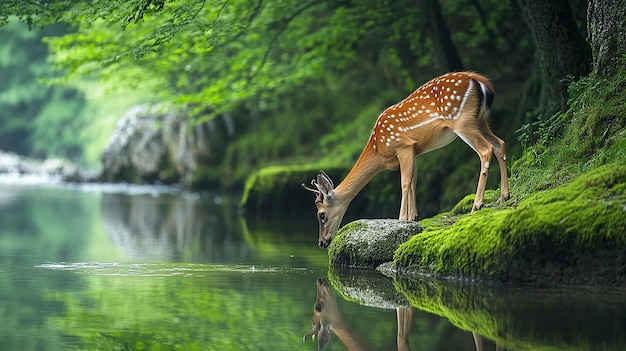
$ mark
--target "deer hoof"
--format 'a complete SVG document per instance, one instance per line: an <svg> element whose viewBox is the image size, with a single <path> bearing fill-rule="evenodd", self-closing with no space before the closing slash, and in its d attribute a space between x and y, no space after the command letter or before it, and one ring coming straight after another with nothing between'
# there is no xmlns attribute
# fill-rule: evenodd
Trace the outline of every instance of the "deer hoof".
<svg viewBox="0 0 626 351"><path fill-rule="evenodd" d="M471 213L475 213L473 212L480 210L481 208L482 210L483 204L477 204L479 205L474 204L474 206L472 208Z"/></svg>

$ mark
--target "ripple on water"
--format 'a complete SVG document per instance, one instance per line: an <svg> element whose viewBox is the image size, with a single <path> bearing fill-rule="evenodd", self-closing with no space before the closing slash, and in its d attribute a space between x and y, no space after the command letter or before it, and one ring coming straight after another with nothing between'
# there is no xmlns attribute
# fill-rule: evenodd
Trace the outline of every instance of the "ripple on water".
<svg viewBox="0 0 626 351"><path fill-rule="evenodd" d="M230 265L208 264L174 264L152 263L98 262L50 262L35 266L35 268L64 271L70 271L82 274L109 276L187 276L191 277L223 272L248 274L263 273L287 273L293 271L306 271L307 268L279 267L248 265Z"/></svg>

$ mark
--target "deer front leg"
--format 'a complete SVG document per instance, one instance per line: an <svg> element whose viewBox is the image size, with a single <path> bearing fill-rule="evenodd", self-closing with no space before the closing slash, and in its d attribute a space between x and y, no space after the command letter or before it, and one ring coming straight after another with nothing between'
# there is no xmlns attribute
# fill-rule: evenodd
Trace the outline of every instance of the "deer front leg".
<svg viewBox="0 0 626 351"><path fill-rule="evenodd" d="M398 329L397 336L397 345L398 351L410 351L409 336L410 336L413 320L413 314L414 310L413 307L401 307L396 308Z"/></svg>
<svg viewBox="0 0 626 351"><path fill-rule="evenodd" d="M472 334L474 341L476 351L483 351L483 343L482 336L475 332L472 332Z"/></svg>
<svg viewBox="0 0 626 351"><path fill-rule="evenodd" d="M417 211L415 191L417 175L415 167L415 156L412 149L400 150L397 156L400 164L401 182L401 188L402 192L399 219L402 220L410 220L412 221L417 219Z"/></svg>
<svg viewBox="0 0 626 351"><path fill-rule="evenodd" d="M477 188L474 203L471 212L473 212L482 208L484 200L484 196L488 175L489 161L484 161L490 159L481 155L481 167L478 184Z"/></svg>

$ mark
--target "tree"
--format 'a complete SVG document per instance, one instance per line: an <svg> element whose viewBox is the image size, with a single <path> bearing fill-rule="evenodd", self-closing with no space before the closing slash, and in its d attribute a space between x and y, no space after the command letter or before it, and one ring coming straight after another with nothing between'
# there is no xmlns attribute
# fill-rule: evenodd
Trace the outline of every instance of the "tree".
<svg viewBox="0 0 626 351"><path fill-rule="evenodd" d="M440 4L438 0L420 0L418 2L423 14L426 14L427 23L426 30L431 38L431 42L433 46L436 59L440 62L439 66L446 71L462 71L464 67L455 45L452 40L449 30L442 13Z"/></svg>
<svg viewBox="0 0 626 351"><path fill-rule="evenodd" d="M522 16L531 32L541 77L542 89L540 104L540 111L545 117L550 116L555 112L565 110L568 98L567 91L568 84L564 79L569 76L581 77L589 73L591 66L591 54L589 46L579 31L577 26L568 0L554 0L550 1L536 0L518 0Z"/></svg>
<svg viewBox="0 0 626 351"><path fill-rule="evenodd" d="M80 136L77 132L83 124L77 117L84 106L84 101L81 93L71 87L45 85L41 80L52 79L58 74L47 60L47 46L41 42L43 36L62 35L65 27L57 24L45 27L43 30L29 31L26 25L17 21L12 21L1 30L2 36L0 50L0 74L3 78L0 82L0 149L14 152L25 155L42 157L57 156L75 159L81 157Z"/></svg>
<svg viewBox="0 0 626 351"><path fill-rule="evenodd" d="M590 43L593 55L593 70L596 75L603 78L608 78L615 74L618 67L623 66L626 62L626 7L622 1L616 0L590 0L588 4L588 10L587 23Z"/></svg>

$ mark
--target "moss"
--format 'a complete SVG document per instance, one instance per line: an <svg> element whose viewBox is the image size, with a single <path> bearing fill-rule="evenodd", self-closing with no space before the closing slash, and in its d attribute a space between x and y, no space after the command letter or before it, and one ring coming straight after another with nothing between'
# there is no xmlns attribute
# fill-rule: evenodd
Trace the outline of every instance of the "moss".
<svg viewBox="0 0 626 351"><path fill-rule="evenodd" d="M313 202L313 195L306 193L301 186L302 183L309 185L310 180L314 178L322 167L319 165L301 165L297 166L274 166L264 168L256 172L247 179L239 206L248 213L254 214L263 213L291 213L298 208L306 206L311 207ZM338 170L336 167L328 167L324 169L329 173L343 173L343 169Z"/></svg>
<svg viewBox="0 0 626 351"><path fill-rule="evenodd" d="M357 260L357 257L362 256L358 253L364 249L362 247L353 245L348 249L348 233L361 230L368 229L367 225L360 221L355 221L347 224L339 229L328 250L330 265L334 267L349 266L354 266L354 264Z"/></svg>
<svg viewBox="0 0 626 351"><path fill-rule="evenodd" d="M450 212L453 214L459 214L470 213L473 206L473 203L475 198L475 194L468 194L454 206ZM494 190L486 190L484 197L484 206L494 206L499 198L499 193Z"/></svg>
<svg viewBox="0 0 626 351"><path fill-rule="evenodd" d="M623 285L626 280L626 200L623 191L626 180L626 163L598 168L565 185L532 194L520 201L517 207L498 210L487 208L452 222L445 222L448 217L442 216L430 222L422 222L425 231L399 247L394 257L395 264L408 271L443 277L461 277L465 279L493 280L501 282L591 284L612 284Z"/></svg>

